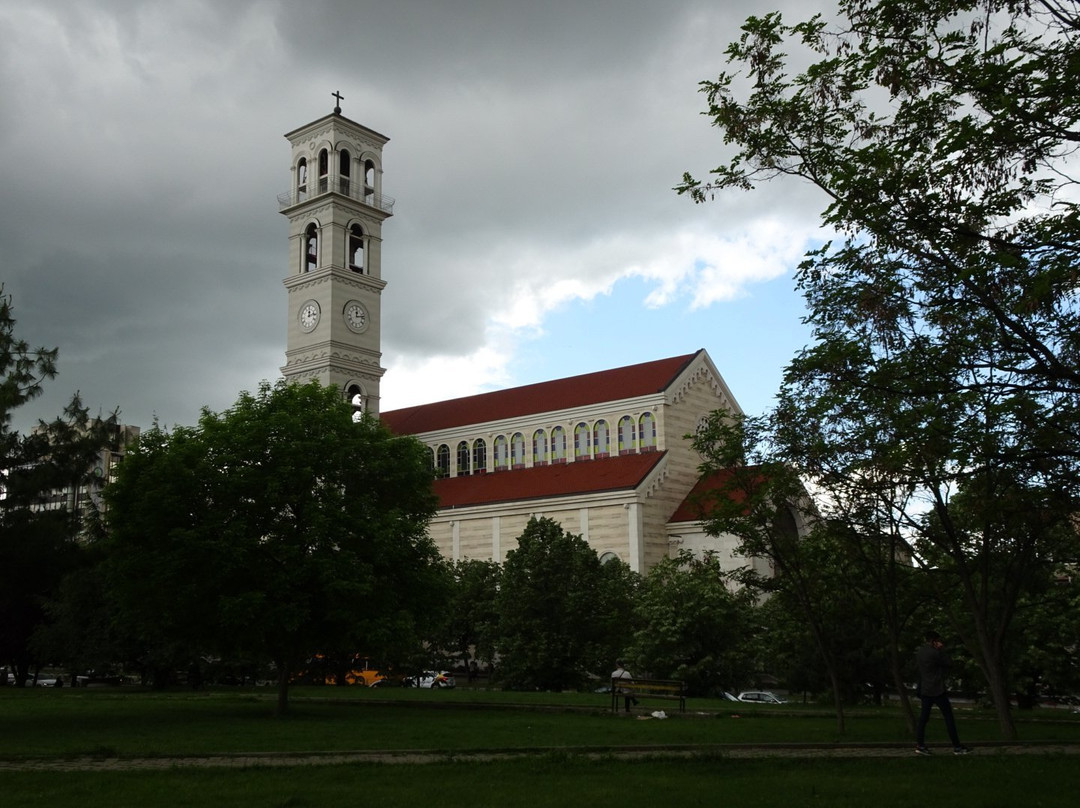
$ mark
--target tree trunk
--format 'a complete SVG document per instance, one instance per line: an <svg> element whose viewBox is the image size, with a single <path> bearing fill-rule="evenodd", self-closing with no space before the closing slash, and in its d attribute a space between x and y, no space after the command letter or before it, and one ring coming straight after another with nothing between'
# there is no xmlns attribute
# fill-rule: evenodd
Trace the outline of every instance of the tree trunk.
<svg viewBox="0 0 1080 808"><path fill-rule="evenodd" d="M916 729L916 716L903 679L901 658L895 636L890 638L889 649L890 665L894 686L899 696L901 707L910 733L914 736Z"/></svg>
<svg viewBox="0 0 1080 808"><path fill-rule="evenodd" d="M1007 677L1001 642L994 639L1002 637L1007 629L1011 614L998 618L991 631L991 622L988 618L989 611L986 607L986 596L980 598L977 593L986 591L986 585L978 586L975 576L968 569L961 567L965 594L974 622L974 649L967 638L969 650L975 651L975 659L983 673L998 720L1003 740L1015 741L1018 735L1011 711L1007 683ZM1015 594L1012 600L1015 605Z"/></svg>
<svg viewBox="0 0 1080 808"><path fill-rule="evenodd" d="M1017 740L1018 735L1011 711L1007 689L1003 678L995 674L988 676L988 683L1004 740Z"/></svg>
<svg viewBox="0 0 1080 808"><path fill-rule="evenodd" d="M278 668L277 699L275 712L275 716L279 718L287 714L288 710L288 693L290 674L290 667L287 663L279 662L277 666Z"/></svg>
<svg viewBox="0 0 1080 808"><path fill-rule="evenodd" d="M30 677L29 666L29 662L20 659L13 664L14 682L15 686L19 688L25 688L27 682Z"/></svg>
<svg viewBox="0 0 1080 808"><path fill-rule="evenodd" d="M843 735L846 730L846 724L845 713L843 703L843 696L839 679L833 665L827 661L827 665L828 673L832 687L835 708L837 720L837 729L839 734Z"/></svg>
<svg viewBox="0 0 1080 808"><path fill-rule="evenodd" d="M1012 715L1007 684L1007 678L1004 672L1002 661L996 653L993 658L987 658L988 650L984 645L983 652L984 659L981 665L998 720L1003 739L1012 741L1018 738L1017 729Z"/></svg>

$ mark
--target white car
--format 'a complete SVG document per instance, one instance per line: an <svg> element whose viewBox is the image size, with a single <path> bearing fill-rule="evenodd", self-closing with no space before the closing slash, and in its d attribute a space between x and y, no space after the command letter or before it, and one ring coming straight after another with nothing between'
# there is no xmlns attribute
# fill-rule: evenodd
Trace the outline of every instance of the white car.
<svg viewBox="0 0 1080 808"><path fill-rule="evenodd" d="M452 688L456 687L456 682L453 676L447 672L425 671L414 677L408 677L404 682L405 686L431 689Z"/></svg>
<svg viewBox="0 0 1080 808"><path fill-rule="evenodd" d="M738 701L749 703L778 704L784 704L787 702L770 691L746 691L739 694Z"/></svg>

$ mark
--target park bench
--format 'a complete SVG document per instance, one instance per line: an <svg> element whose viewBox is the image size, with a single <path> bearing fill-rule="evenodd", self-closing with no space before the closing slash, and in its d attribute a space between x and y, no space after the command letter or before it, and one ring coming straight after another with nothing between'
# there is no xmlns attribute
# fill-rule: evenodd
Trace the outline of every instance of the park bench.
<svg viewBox="0 0 1080 808"><path fill-rule="evenodd" d="M616 712L622 708L623 699L628 695L639 700L669 700L678 702L680 712L685 712L686 688L685 682L678 680L669 680L636 678L632 679L620 678L611 678L611 701L612 711Z"/></svg>

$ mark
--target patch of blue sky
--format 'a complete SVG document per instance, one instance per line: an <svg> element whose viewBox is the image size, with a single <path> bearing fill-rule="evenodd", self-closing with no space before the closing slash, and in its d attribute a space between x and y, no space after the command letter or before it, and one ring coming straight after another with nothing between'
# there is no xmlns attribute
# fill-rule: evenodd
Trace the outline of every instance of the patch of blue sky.
<svg viewBox="0 0 1080 808"><path fill-rule="evenodd" d="M661 306L646 303L657 288L657 281L634 276L617 281L609 292L567 303L546 314L540 328L531 338L522 340L508 369L512 379L508 386L527 384L695 352L705 348L745 413L759 415L771 407L785 368L797 351L811 341L810 328L801 322L806 308L790 274L773 279L744 285L730 298L696 306L689 288L666 295Z"/></svg>

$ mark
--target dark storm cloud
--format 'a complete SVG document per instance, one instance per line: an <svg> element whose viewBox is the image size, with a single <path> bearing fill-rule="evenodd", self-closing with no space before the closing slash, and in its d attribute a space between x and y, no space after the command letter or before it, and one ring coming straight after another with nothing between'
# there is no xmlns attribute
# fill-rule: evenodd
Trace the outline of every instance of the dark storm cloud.
<svg viewBox="0 0 1080 808"><path fill-rule="evenodd" d="M665 253L679 228L739 227L759 214L796 209L797 197L749 199L739 206L696 209L669 191L684 169L703 172L720 160L720 137L703 121L697 82L722 70L721 51L744 17L782 4L574 2L180 2L0 0L0 27L7 43L0 57L0 244L5 259L0 279L14 299L21 337L61 348L61 374L34 413L48 418L75 388L93 407L120 407L126 420L145 427L156 413L164 423L192 423L204 403L217 410L277 372L284 356L287 228L274 199L288 184L288 149L282 134L331 111L334 90L343 92L345 114L387 135L385 188L399 203L385 230L384 263L392 291L384 296L383 348L406 364L437 355L467 357L490 341L486 319L538 294L539 282L603 284L621 273L618 252L596 246L628 244L631 254Z"/></svg>

